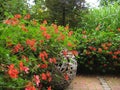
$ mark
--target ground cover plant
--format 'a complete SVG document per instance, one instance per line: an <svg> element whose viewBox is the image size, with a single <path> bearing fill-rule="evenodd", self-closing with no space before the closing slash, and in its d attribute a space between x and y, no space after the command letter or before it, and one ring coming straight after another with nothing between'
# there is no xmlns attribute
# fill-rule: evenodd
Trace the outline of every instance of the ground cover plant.
<svg viewBox="0 0 120 90"><path fill-rule="evenodd" d="M66 62L60 55L61 50L64 56L68 53L63 49L71 50L74 55L78 53L75 50L75 49L77 45L77 41L75 38L73 31L69 30L69 26L64 27L60 26L55 25L57 24L48 25L46 20L41 23L41 24L35 20L31 20L30 18L30 14L29 14L22 16L19 14L15 14L17 15L11 16L0 24L0 90L50 90L54 88L54 84L51 84L52 80L52 70L55 70L54 65L59 62L57 62L57 58L59 57L60 58L61 57L61 63L62 61ZM66 80L70 79L66 72L66 74L62 76L64 76L65 80ZM56 74L56 76L58 76L59 77L60 76Z"/></svg>

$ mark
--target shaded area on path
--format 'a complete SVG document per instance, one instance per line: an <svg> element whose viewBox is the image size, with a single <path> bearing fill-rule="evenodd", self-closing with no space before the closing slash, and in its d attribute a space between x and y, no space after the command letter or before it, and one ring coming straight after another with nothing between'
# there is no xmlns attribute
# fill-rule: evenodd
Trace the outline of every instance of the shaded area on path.
<svg viewBox="0 0 120 90"><path fill-rule="evenodd" d="M79 75L77 76L76 76L70 85L66 90L120 90L120 76L108 75ZM105 89L100 81L99 77L100 78L103 78L107 84L110 88L109 89ZM103 83L104 85L104 82Z"/></svg>

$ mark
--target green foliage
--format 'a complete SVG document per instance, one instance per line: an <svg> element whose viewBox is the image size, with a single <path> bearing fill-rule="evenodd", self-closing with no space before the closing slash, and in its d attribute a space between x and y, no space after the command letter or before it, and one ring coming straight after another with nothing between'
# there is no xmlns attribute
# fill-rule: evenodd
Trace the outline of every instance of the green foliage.
<svg viewBox="0 0 120 90"><path fill-rule="evenodd" d="M120 31L119 26L120 28L119 18L119 14L120 12L118 8L120 7L117 5L113 5L115 6L110 5L109 7L103 7L99 9L94 9L89 12L91 14L86 15L86 21L82 22L84 23L84 27L83 25L82 29L77 29L76 32L76 38L80 41L78 49L79 51L78 68L78 72L86 71L97 72L108 72L110 73L119 72L120 68ZM112 16L116 15L115 16L115 17Z"/></svg>
<svg viewBox="0 0 120 90"><path fill-rule="evenodd" d="M31 14L32 18L36 19L41 22L44 20L48 20L49 16L49 14L47 10L46 11L45 1L43 0L34 0L35 4L36 5L33 5L30 9Z"/></svg>
<svg viewBox="0 0 120 90"><path fill-rule="evenodd" d="M28 12L28 9L27 0L0 0L0 8L1 6L0 11L0 20L6 19L4 18L7 17L11 14L12 15L13 15L18 13L23 14L23 11Z"/></svg>
<svg viewBox="0 0 120 90"><path fill-rule="evenodd" d="M24 16L19 15L21 14L17 14L6 20L3 21L5 22L0 24L0 90L11 90L9 89L15 90L19 90L25 88L31 88L34 90L38 88L42 90L46 90L49 86L50 89L52 74L53 74L54 66L57 62L56 58L60 57L60 52L65 49L72 50L76 48L76 41L75 36L71 34L69 28L64 27L62 26L58 26L54 24L48 26L46 21L45 21L41 24L40 24L35 20L30 20L30 15L28 14ZM54 88L54 85L52 85L52 88ZM62 62L62 57L61 60Z"/></svg>
<svg viewBox="0 0 120 90"><path fill-rule="evenodd" d="M78 18L80 18L79 15L81 12L81 11L84 7L85 0L46 0L45 3L48 10L50 16L49 17L50 21L52 22L56 22L60 25L66 26L64 25L68 24L73 28L78 25Z"/></svg>
<svg viewBox="0 0 120 90"><path fill-rule="evenodd" d="M95 30L88 30L84 31L81 29L77 30L79 31L79 35L77 35L78 40L80 41L79 47L78 51L79 50L78 68L78 72L87 72L85 71L90 72L88 71L95 72L107 72L111 73L111 72L115 73L113 72L118 72L120 68L119 66L120 64L120 43L119 45L120 41L120 31L116 30L116 33L114 30L113 32L107 31L98 31L94 29Z"/></svg>
<svg viewBox="0 0 120 90"><path fill-rule="evenodd" d="M120 4L120 0L100 0L100 6L108 6L110 4L114 4L116 2Z"/></svg>
<svg viewBox="0 0 120 90"><path fill-rule="evenodd" d="M112 30L110 31L115 30L118 28L119 28L120 24L119 20L120 22L120 7L116 2L114 5L110 5L102 7L100 7L96 9L90 9L88 14L84 15L82 18L82 24L81 28L86 29L91 29L95 28L95 27L100 29L101 30Z"/></svg>

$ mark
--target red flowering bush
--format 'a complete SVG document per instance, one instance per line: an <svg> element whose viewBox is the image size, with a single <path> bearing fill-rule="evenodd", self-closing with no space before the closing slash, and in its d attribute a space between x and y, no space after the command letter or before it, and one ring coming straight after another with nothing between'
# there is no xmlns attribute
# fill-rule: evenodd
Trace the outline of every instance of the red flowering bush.
<svg viewBox="0 0 120 90"><path fill-rule="evenodd" d="M77 42L73 34L74 34L72 30L71 32L68 27L57 26L56 24L53 24L49 26L47 25L47 21L45 21L41 24L40 24L35 20L30 20L30 15L28 14L24 17L18 14L17 14L11 18L3 21L5 22L0 24L0 89L4 89L7 90L7 89L18 90L22 89L27 90L51 90L53 86L54 87L51 83L52 79L52 69L54 69L54 66L57 62L57 57L60 57L60 52L65 48L71 51L73 51L73 55L74 54Z"/></svg>
<svg viewBox="0 0 120 90"><path fill-rule="evenodd" d="M107 31L101 30L99 30L98 26L97 29L89 30L90 29L86 30L79 29L77 30L78 34L77 37L80 42L79 46L79 50L80 54L79 52L78 67L78 72L96 72L100 73L102 72L106 73L104 72L112 73L119 72L120 68L120 33L119 29L116 29L112 31L106 30Z"/></svg>

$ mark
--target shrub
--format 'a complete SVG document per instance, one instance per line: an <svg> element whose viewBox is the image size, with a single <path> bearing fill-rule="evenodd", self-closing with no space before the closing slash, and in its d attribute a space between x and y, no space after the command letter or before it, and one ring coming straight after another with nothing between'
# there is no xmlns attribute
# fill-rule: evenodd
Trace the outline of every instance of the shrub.
<svg viewBox="0 0 120 90"><path fill-rule="evenodd" d="M88 13L80 18L82 18L81 22L82 20L81 24L82 24L81 28L86 29L93 29L98 26L101 30L117 30L115 29L119 28L120 24L120 7L118 3L115 3L111 5L110 3L108 6L105 6L93 9L89 9Z"/></svg>
<svg viewBox="0 0 120 90"><path fill-rule="evenodd" d="M78 35L76 35L79 41L80 42L78 51L79 51L78 67L78 71L79 73L82 72L86 71L99 72L113 72L117 71L117 73L120 69L120 33L119 29L118 29L112 31L106 30L106 31L98 29L94 30L96 29L90 30L86 30L78 29L77 32Z"/></svg>
<svg viewBox="0 0 120 90"><path fill-rule="evenodd" d="M78 66L78 72L88 71L95 72L107 72L112 73L114 70L114 72L118 72L120 69L120 28L119 30L120 24L120 9L119 9L120 7L118 3L114 3L113 5L110 5L97 8L91 9L88 10L88 14L85 15L80 18L82 18L82 22L79 22L82 24L81 29L79 27L76 31L77 35L76 34L78 41L79 39L80 44L79 45L78 51L81 53L79 53Z"/></svg>
<svg viewBox="0 0 120 90"><path fill-rule="evenodd" d="M66 48L69 50L75 50L77 43L77 41L74 36L72 30L71 32L67 25L67 27L58 26L54 24L53 24L49 26L47 25L47 21L45 21L41 24L40 24L35 20L30 20L30 16L28 13L26 16L22 16L18 14L16 14L16 15L4 21L4 24L0 23L0 74L0 89L3 89L8 90L6 89L18 90L22 89L29 90L37 90L38 88L43 90L48 89L46 90L51 90L51 88L54 88L54 85L51 86L52 76L52 69L54 69L54 65L60 62L57 62L56 58L60 57L60 51L64 50ZM62 59L61 57L61 61L66 61Z"/></svg>

